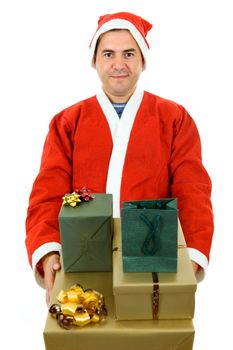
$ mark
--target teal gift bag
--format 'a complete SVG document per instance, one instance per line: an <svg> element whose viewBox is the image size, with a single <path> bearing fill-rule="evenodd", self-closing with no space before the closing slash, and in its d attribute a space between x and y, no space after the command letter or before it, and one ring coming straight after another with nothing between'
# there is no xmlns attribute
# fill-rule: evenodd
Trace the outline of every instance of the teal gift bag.
<svg viewBox="0 0 233 350"><path fill-rule="evenodd" d="M177 239L178 227L177 200L174 198L167 199L151 200L124 202L122 210L122 245L123 267L124 272L177 272Z"/></svg>

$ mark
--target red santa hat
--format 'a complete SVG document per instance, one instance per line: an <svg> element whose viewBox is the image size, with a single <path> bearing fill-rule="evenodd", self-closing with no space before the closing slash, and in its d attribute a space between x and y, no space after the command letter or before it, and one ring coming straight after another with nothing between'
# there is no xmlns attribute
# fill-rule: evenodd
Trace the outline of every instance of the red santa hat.
<svg viewBox="0 0 233 350"><path fill-rule="evenodd" d="M131 13L125 12L118 12L120 13L108 14L99 17L98 25L97 29L91 41L90 46L91 55L92 61L92 65L97 41L101 34L102 34L113 29L125 29L129 30L131 34L134 38L138 45L141 51L145 61L146 61L146 57L149 47L149 45L146 39L147 32L153 27L149 22L138 16Z"/></svg>

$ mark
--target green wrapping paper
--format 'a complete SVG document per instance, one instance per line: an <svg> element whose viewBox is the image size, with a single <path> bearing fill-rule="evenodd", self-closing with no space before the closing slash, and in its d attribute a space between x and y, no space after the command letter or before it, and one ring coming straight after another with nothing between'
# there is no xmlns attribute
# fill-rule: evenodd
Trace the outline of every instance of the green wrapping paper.
<svg viewBox="0 0 233 350"><path fill-rule="evenodd" d="M108 194L95 194L95 198L87 202L83 202L74 207L66 206L62 206L59 215L59 223L62 247L62 252L65 272L90 271L112 271L112 195Z"/></svg>
<svg viewBox="0 0 233 350"><path fill-rule="evenodd" d="M122 244L123 266L124 272L176 272L177 268L177 205L176 199L170 198L171 199L150 200L140 201L124 202L122 212Z"/></svg>
<svg viewBox="0 0 233 350"><path fill-rule="evenodd" d="M54 286L51 303L55 303L57 295L61 289L65 290L74 284L79 283L85 288L91 288L96 290L103 294L105 298L105 302L108 314L104 322L93 324L89 324L83 327L78 327L74 326L69 330L62 329L57 323L56 319L48 313L48 315L44 331L44 339L46 350L87 350L91 349L98 350L140 350L144 349L163 350L192 350L194 335L194 329L192 320L163 320L155 321L151 320L141 321L116 321L114 311L114 300L112 286L112 272L93 272L71 273L67 274L62 270L57 273Z"/></svg>
<svg viewBox="0 0 233 350"><path fill-rule="evenodd" d="M122 263L121 238L121 223L120 219L114 219L114 233L113 248L115 248L113 254L113 290L115 301L115 306L116 318L120 320L167 319L192 319L194 315L196 280L180 224L178 227L178 267L176 273L124 273Z"/></svg>

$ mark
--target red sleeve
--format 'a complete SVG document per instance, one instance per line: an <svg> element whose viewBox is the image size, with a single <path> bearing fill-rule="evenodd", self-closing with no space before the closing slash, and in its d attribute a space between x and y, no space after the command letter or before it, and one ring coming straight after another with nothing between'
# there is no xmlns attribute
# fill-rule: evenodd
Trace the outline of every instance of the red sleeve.
<svg viewBox="0 0 233 350"><path fill-rule="evenodd" d="M35 180L29 200L29 204L26 222L26 244L30 265L32 262L32 254L41 245L48 242L60 242L60 237L58 223L58 216L62 201L62 196L66 193L70 193L71 189L72 169L72 133L68 123L61 112L51 120L49 131L44 146L39 174Z"/></svg>
<svg viewBox="0 0 233 350"><path fill-rule="evenodd" d="M203 253L209 260L209 255L211 246L213 231L213 216L211 200L211 181L202 163L200 137L194 121L182 107L180 107L181 111L180 118L177 120L174 131L174 138L172 148L172 153L170 163L171 184L172 196L178 199L179 216L188 247L196 249Z"/></svg>

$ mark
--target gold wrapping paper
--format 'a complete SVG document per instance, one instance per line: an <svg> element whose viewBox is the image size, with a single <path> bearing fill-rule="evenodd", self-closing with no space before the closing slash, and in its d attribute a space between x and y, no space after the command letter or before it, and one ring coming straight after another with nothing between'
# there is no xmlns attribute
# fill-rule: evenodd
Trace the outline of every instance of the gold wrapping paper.
<svg viewBox="0 0 233 350"><path fill-rule="evenodd" d="M192 319L194 315L196 280L188 253L185 246L185 242L180 225L178 232L178 268L177 273L157 273L156 276L151 273L124 273L122 265L121 240L121 224L120 219L114 219L114 235L113 248L119 248L113 252L113 291L115 299L115 305L116 319L121 320L166 319ZM158 280L155 280L155 276Z"/></svg>
<svg viewBox="0 0 233 350"><path fill-rule="evenodd" d="M139 321L116 321L114 311L114 302L112 286L112 272L88 272L64 274L63 269L57 273L51 303L55 303L57 295L61 289L65 290L77 282L84 286L90 286L94 289L99 291L105 296L105 302L108 314L104 322L87 324L89 325L80 328L74 327L67 331L61 328L50 315L48 315L44 331L44 338L46 350L86 350L90 349L101 350L140 350L144 349L163 350L192 350L194 335L194 328L191 320L163 320L155 321L151 320Z"/></svg>

